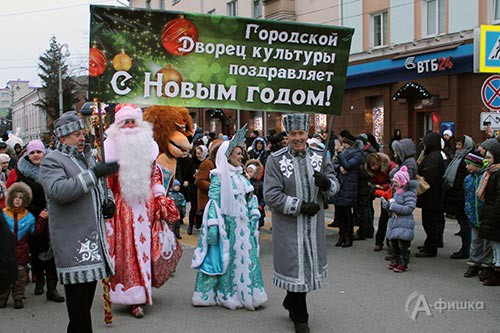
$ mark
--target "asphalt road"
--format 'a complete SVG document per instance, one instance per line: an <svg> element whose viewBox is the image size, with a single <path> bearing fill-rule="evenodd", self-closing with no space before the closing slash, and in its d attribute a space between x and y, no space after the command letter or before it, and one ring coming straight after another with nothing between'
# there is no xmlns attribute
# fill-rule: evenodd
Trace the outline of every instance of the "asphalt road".
<svg viewBox="0 0 500 333"><path fill-rule="evenodd" d="M486 287L476 278L464 278L463 274L467 268L465 260L450 260L449 255L460 247L460 238L453 235L459 228L455 220L447 220L444 249L440 249L437 258L415 258L416 246L422 244L425 236L417 213L416 239L412 243L412 251L409 271L399 274L388 270L384 259L385 251L373 252L373 240L357 241L352 248L334 248L338 232L328 227L328 245L329 275L322 289L311 293L307 297L310 316L310 329L314 332L500 332L500 287ZM240 309L234 311L219 307L200 308L191 306L191 299L196 272L189 267L197 234L185 235L186 225L182 226L185 250L176 274L159 290L153 290L154 306L146 306L144 319L135 319L129 313L129 307L114 305L114 324L104 325L102 289L99 284L93 308L93 320L94 332L198 332L202 333L221 332L293 332L293 326L281 304L285 292L272 285L272 236L269 221L261 234L261 262L269 300L265 307L256 311ZM46 301L44 296L34 296L34 283L27 287L25 309L15 310L11 299L6 309L0 309L0 332L65 332L67 323L66 305ZM464 305L466 309L456 310ZM327 216L333 216L331 210Z"/></svg>

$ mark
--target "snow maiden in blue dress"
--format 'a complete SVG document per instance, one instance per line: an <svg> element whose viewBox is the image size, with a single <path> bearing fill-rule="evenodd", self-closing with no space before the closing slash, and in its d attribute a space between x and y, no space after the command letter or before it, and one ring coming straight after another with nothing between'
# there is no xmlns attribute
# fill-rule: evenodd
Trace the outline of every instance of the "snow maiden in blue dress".
<svg viewBox="0 0 500 333"><path fill-rule="evenodd" d="M216 157L216 169L211 171L211 182L209 192L209 200L204 211L202 227L191 267L198 270L192 300L193 306L206 306L219 305L231 309L244 308L254 310L267 301L268 297L264 289L261 267L259 260L259 235L258 226L260 214L257 200L253 193L253 187L243 174L242 165L242 149L240 145L244 139L245 127L237 132L231 141L224 142L220 147Z"/></svg>

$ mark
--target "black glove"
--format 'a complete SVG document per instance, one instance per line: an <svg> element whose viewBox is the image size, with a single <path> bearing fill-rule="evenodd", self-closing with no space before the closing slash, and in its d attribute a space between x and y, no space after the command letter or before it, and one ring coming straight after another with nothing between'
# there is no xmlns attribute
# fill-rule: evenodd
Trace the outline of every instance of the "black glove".
<svg viewBox="0 0 500 333"><path fill-rule="evenodd" d="M105 200L102 207L102 212L105 219L108 219L113 217L115 212L115 207L116 209L115 203L111 200Z"/></svg>
<svg viewBox="0 0 500 333"><path fill-rule="evenodd" d="M317 203L311 202L302 202L301 206L300 213L310 216L314 216L320 209L320 207Z"/></svg>
<svg viewBox="0 0 500 333"><path fill-rule="evenodd" d="M330 189L331 183L330 179L322 173L316 172L313 174L314 180L314 184L318 187L323 191L326 191Z"/></svg>
<svg viewBox="0 0 500 333"><path fill-rule="evenodd" d="M91 168L92 171L95 175L98 178L112 174L118 171L119 167L118 163L116 162L108 163L104 163L102 162Z"/></svg>

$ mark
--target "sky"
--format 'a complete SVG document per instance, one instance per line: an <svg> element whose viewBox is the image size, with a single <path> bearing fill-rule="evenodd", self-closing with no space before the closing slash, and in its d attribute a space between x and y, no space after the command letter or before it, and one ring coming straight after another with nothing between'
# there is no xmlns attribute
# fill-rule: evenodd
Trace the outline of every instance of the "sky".
<svg viewBox="0 0 500 333"><path fill-rule="evenodd" d="M128 4L126 0L96 0L92 1L78 0L15 0L11 1L1 0L0 9L0 60L0 88L5 88L8 81L19 79L29 81L31 87L41 87L41 82L38 76L38 59L49 47L50 38L54 35L60 44L68 44L70 55L67 59L67 63L73 72L88 66L89 28L90 23L89 4L123 6L119 3Z"/></svg>

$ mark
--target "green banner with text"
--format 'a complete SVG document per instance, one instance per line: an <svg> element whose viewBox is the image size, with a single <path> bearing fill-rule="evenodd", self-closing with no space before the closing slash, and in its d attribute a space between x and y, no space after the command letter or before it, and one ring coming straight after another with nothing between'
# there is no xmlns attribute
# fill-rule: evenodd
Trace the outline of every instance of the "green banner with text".
<svg viewBox="0 0 500 333"><path fill-rule="evenodd" d="M133 103L150 105L154 104L209 108L225 108L264 111L292 111L331 114L340 114L345 84L349 53L353 28L251 19L239 17L149 10L102 6L90 6L91 17L90 30L89 70L90 98L96 98L107 103Z"/></svg>

